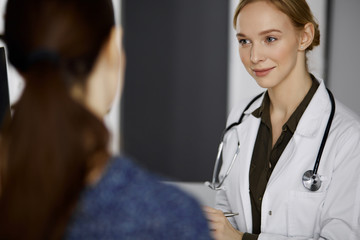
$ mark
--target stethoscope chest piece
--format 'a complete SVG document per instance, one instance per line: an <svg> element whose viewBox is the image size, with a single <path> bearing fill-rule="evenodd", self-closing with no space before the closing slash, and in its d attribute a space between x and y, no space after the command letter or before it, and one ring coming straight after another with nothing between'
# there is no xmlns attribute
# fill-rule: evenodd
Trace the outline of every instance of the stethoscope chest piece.
<svg viewBox="0 0 360 240"><path fill-rule="evenodd" d="M319 190L321 186L321 182L320 178L318 174L314 174L313 171L314 170L307 170L303 175L302 180L304 187L311 191L315 191Z"/></svg>

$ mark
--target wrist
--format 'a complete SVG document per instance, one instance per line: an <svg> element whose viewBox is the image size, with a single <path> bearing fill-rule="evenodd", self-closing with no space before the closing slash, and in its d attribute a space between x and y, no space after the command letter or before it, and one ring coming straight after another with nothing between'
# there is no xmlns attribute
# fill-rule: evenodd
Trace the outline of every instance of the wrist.
<svg viewBox="0 0 360 240"><path fill-rule="evenodd" d="M237 230L234 231L236 231L238 236L240 236L236 239L240 240L243 240L244 233Z"/></svg>

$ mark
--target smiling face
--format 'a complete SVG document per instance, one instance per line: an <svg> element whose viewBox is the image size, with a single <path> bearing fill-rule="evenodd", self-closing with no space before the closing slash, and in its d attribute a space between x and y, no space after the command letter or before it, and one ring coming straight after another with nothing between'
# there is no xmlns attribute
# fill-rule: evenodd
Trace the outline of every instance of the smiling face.
<svg viewBox="0 0 360 240"><path fill-rule="evenodd" d="M239 42L239 51L241 59L246 69L262 88L273 88L295 77L298 71L305 71L304 64L299 61L299 54L305 54L300 48L300 33L293 25L289 17L270 3L265 1L256 1L245 6L240 12L237 18L236 27L237 38Z"/></svg>

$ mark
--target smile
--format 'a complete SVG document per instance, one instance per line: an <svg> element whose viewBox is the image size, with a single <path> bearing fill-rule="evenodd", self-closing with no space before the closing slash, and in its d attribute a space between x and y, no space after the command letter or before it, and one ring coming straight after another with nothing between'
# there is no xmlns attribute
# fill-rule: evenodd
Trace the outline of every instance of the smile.
<svg viewBox="0 0 360 240"><path fill-rule="evenodd" d="M252 69L253 73L258 77L263 77L269 74L275 67L270 67L272 68L260 69Z"/></svg>

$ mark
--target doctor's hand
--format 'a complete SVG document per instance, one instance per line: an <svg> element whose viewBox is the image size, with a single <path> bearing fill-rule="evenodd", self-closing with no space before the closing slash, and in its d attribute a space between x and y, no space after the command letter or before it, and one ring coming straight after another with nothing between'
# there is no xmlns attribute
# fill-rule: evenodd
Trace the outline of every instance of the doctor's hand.
<svg viewBox="0 0 360 240"><path fill-rule="evenodd" d="M205 206L203 209L204 212L208 221L212 236L215 240L241 240L243 237L243 233L235 229L227 219L224 215L222 211L209 207Z"/></svg>

